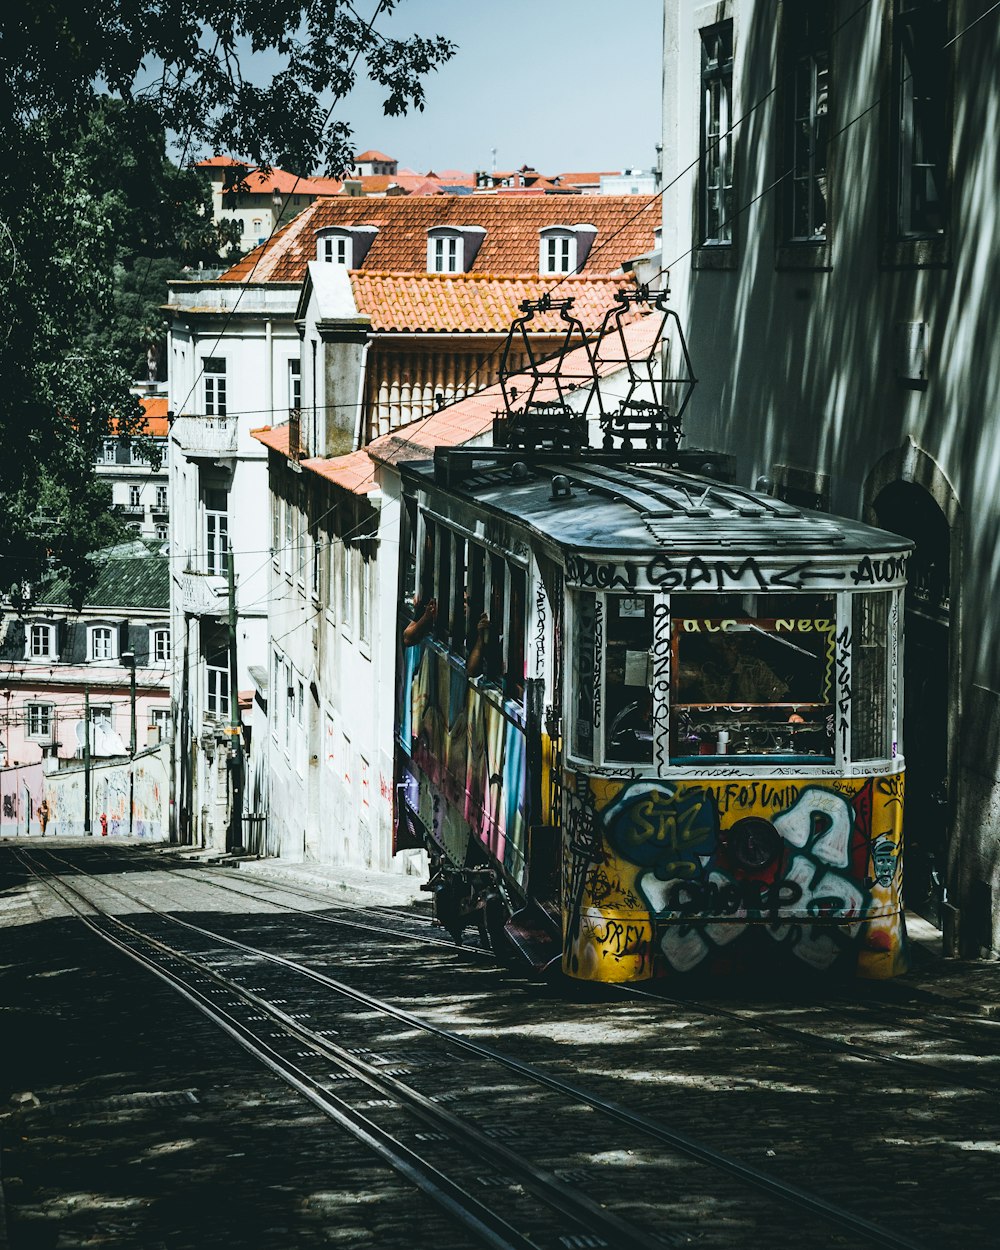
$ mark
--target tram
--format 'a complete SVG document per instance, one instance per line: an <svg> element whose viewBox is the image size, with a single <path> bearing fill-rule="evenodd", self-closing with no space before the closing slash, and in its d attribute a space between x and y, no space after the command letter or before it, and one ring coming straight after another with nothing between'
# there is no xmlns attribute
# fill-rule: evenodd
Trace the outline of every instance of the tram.
<svg viewBox="0 0 1000 1250"><path fill-rule="evenodd" d="M696 972L752 971L780 965L883 979L907 968L902 882L904 762L901 739L902 600L910 540L843 518L812 512L724 481L725 458L677 451L676 411L666 443L647 449L582 445L577 410L567 445L552 436L552 404L546 400L544 443L508 433L494 447L439 449L434 460L403 464L403 534L397 760L400 829L429 849L438 920L457 937L476 920L497 944L509 940L539 967L557 964L568 977L616 983Z"/></svg>

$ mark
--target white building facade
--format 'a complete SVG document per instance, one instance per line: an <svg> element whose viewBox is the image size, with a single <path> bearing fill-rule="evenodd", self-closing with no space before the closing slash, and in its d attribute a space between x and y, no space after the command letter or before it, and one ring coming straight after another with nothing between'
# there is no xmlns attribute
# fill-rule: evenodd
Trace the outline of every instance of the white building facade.
<svg viewBox="0 0 1000 1250"><path fill-rule="evenodd" d="M245 733L229 732L241 724L240 697L249 705L253 688L250 669L267 666L267 607L270 560L266 453L249 432L299 403L299 337L293 321L299 285L173 283L169 299L170 400L173 419L170 436L171 602L173 649L172 698L177 736L175 811L179 841L221 850L241 844L243 835L233 818L234 789L245 788ZM231 603L229 588L229 560L233 561L235 592ZM237 807L254 807L243 797L236 795ZM230 631L231 610L235 611L236 628Z"/></svg>

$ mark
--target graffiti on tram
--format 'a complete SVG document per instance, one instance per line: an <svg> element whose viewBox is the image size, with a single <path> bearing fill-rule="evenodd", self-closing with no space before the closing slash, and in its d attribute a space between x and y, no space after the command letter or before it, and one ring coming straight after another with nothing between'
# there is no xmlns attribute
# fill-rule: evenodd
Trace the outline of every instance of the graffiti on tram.
<svg viewBox="0 0 1000 1250"><path fill-rule="evenodd" d="M564 856L567 972L613 981L655 975L660 971L739 967L741 944L762 942L818 970L849 962L862 975L887 976L905 969L905 936L901 921L902 775L875 778L800 781L766 780L696 782L583 778L567 801L570 826L589 830L588 838L567 839Z"/></svg>

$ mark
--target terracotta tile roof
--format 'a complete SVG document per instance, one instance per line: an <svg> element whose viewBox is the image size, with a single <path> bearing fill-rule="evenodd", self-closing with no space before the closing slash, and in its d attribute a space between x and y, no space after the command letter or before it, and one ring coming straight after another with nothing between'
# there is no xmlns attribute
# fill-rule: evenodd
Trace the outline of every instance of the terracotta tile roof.
<svg viewBox="0 0 1000 1250"><path fill-rule="evenodd" d="M562 185L577 185L581 184L590 185L598 185L602 176L610 176L619 174L620 170L612 171L567 172L556 175Z"/></svg>
<svg viewBox="0 0 1000 1250"><path fill-rule="evenodd" d="M271 195L276 189L281 195L295 194L320 196L340 194L344 186L339 180L323 177L301 177L276 167L267 175L252 169L246 176L246 192L252 194ZM243 163L227 156L214 156L196 163L197 168L245 167Z"/></svg>
<svg viewBox="0 0 1000 1250"><path fill-rule="evenodd" d="M519 313L519 304L526 299L536 300L549 290L558 298L574 297L572 312L589 330L598 326L606 310L614 303L615 294L627 280L620 277L505 275L483 274L404 274L358 270L349 274L358 311L370 317L373 331L392 332L506 333ZM556 311L535 316L532 329L540 333L559 332L565 325Z"/></svg>
<svg viewBox="0 0 1000 1250"><path fill-rule="evenodd" d="M168 407L168 401L166 397L140 397L139 401L145 413L144 434L155 437L166 437L169 432L169 425L167 417ZM111 418L109 428L111 433L117 432L118 426L117 419Z"/></svg>
<svg viewBox="0 0 1000 1250"><path fill-rule="evenodd" d="M311 458L300 462L302 467L355 494L368 494L376 488L374 461L391 465L406 461L432 458L435 446L457 446L490 433L495 412L503 406L501 386L495 384L372 442L367 447L344 456L329 458ZM624 330L629 351L638 355L652 346L660 327L660 320L656 315L640 317ZM288 456L288 424L274 428L264 427L250 432L260 443L281 454ZM585 361L583 349L566 354L564 365L565 372L584 371ZM605 376L622 368L621 361L612 360L598 368L599 375ZM542 397L546 391L544 384L537 394Z"/></svg>
<svg viewBox="0 0 1000 1250"><path fill-rule="evenodd" d="M394 162L395 158L386 155L376 150L368 150L355 157L355 164L374 161L385 162Z"/></svg>
<svg viewBox="0 0 1000 1250"><path fill-rule="evenodd" d="M437 225L482 226L486 232L471 272L518 274L537 272L539 261L539 231L542 227L587 222L598 229L584 266L584 273L614 273L623 261L652 250L661 218L660 201L643 201L631 196L580 195L567 199L560 197L445 196L404 196L375 199L345 196L317 200L219 278L223 282L242 282L253 272L254 282L298 282L304 279L306 263L316 257L315 231L323 227L373 225L379 228L364 264L370 271L426 272L427 229Z"/></svg>

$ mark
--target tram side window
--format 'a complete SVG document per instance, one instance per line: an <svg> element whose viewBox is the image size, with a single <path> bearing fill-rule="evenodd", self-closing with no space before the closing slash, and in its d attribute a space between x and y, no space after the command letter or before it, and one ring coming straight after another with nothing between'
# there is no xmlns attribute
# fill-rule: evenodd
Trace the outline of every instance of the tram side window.
<svg viewBox="0 0 1000 1250"><path fill-rule="evenodd" d="M505 692L506 698L519 702L523 701L525 681L525 612L526 578L524 570L511 564L509 568L510 588L507 628L507 654Z"/></svg>
<svg viewBox="0 0 1000 1250"><path fill-rule="evenodd" d="M415 499L404 496L402 518L404 527L403 540L405 556L403 563L403 597L405 603L412 604L416 591L416 583L417 563L416 559L417 545L417 504Z"/></svg>
<svg viewBox="0 0 1000 1250"><path fill-rule="evenodd" d="M435 636L447 646L450 640L450 610L452 606L452 534L443 527L439 530L437 546L437 559L438 565L435 596L437 605L435 624Z"/></svg>
<svg viewBox="0 0 1000 1250"><path fill-rule="evenodd" d="M808 756L826 760L833 759L832 713L835 660L835 602L832 596L784 596L748 595L735 602L713 603L709 597L676 595L671 601L672 623L671 758L679 762L695 756Z"/></svg>
<svg viewBox="0 0 1000 1250"><path fill-rule="evenodd" d="M607 595L605 666L605 759L617 762L651 762L653 756L651 672L652 622L652 596L646 595L634 597Z"/></svg>
<svg viewBox="0 0 1000 1250"><path fill-rule="evenodd" d="M577 757L587 760L593 759L596 622L596 596L585 592L577 592L574 602L573 661L572 750Z"/></svg>
<svg viewBox="0 0 1000 1250"><path fill-rule="evenodd" d="M433 521L424 519L424 539L418 571L419 579L419 597L417 606L422 609L434 598L435 558L435 535L436 527Z"/></svg>
<svg viewBox="0 0 1000 1250"><path fill-rule="evenodd" d="M506 588L506 563L502 556L490 553L489 557L490 567L490 589L489 626L486 643L485 666L485 676L490 683L501 684L505 675L504 662L504 644L503 633L505 618Z"/></svg>
<svg viewBox="0 0 1000 1250"><path fill-rule="evenodd" d="M474 544L470 544L468 552L467 573L468 599L466 619L465 652L466 656L471 654L477 640L479 624L486 609L486 570L484 549Z"/></svg>
<svg viewBox="0 0 1000 1250"><path fill-rule="evenodd" d="M465 644L467 624L466 615L469 592L467 578L466 555L466 540L456 535L452 537L452 599L450 629L450 649L457 654L465 655Z"/></svg>
<svg viewBox="0 0 1000 1250"><path fill-rule="evenodd" d="M859 593L852 596L851 755L854 762L888 758L891 750L888 699L888 624L891 593Z"/></svg>

